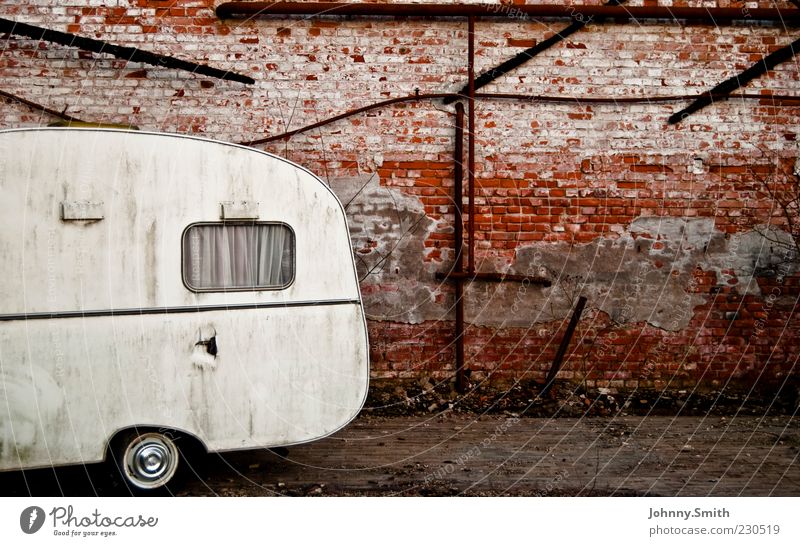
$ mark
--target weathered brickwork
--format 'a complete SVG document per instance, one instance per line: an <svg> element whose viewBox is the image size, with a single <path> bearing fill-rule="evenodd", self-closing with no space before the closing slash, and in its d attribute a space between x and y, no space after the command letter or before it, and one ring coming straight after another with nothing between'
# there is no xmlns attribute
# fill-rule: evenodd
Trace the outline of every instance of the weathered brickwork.
<svg viewBox="0 0 800 546"><path fill-rule="evenodd" d="M779 206L798 187L800 99L772 99L770 95L798 96L798 59L785 62L739 91L763 98L734 98L709 106L674 126L665 120L690 100L657 101L659 97L700 94L797 38L796 29L746 21L728 25L595 22L480 91L568 99L564 101L479 99L476 108L476 269L548 276L554 285L466 283L467 359L472 379L544 378L578 294L590 299L560 377L590 386L616 389L779 386L797 379L800 281L796 241L800 213ZM255 78L253 86L136 63L16 36L4 36L0 64L0 89L86 121L133 124L141 129L185 133L234 142L250 141L305 126L346 111L403 95L456 92L467 75L467 29L465 21L446 19L295 17L218 20L213 0L30 0L3 2L0 16L228 69ZM418 100L378 108L279 141L256 146L306 166L328 182L346 203L369 321L374 378L450 377L453 373L454 286L435 277L452 266L454 255L453 156L455 109L439 100ZM479 74L563 28L569 19L477 20L475 69ZM3 128L37 126L59 119L9 99L0 99ZM773 2L649 2L643 5L773 7ZM582 98L653 98L636 103L590 103ZM777 7L798 9L786 1Z"/></svg>

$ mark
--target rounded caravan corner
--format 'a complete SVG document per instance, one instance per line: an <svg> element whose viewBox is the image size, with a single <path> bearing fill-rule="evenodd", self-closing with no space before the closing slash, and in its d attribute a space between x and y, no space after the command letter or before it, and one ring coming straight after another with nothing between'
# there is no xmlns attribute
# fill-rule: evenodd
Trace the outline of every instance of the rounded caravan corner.
<svg viewBox="0 0 800 546"><path fill-rule="evenodd" d="M70 390L64 390L68 399L76 398L84 387L74 385L82 376L99 371L115 381L105 394L97 391L97 402L92 396L92 403L120 405L113 400L109 401L123 384L126 396L134 398L138 396L154 402L150 405L132 406L141 408L129 415L120 408L113 408L113 415L109 415L108 427L116 432L109 438L97 438L97 429L86 432L81 441L62 438L57 442L50 442L50 447L65 453L56 464L65 465L106 459L108 442L121 430L151 428L176 431L181 436L192 437L210 452L301 444L321 439L343 428L357 416L366 402L369 385L369 343L367 326L344 205L328 185L307 169L279 156L244 146L193 136L103 128L61 128L40 127L0 130L0 136L6 150L1 150L9 160L7 183L16 192L5 205L8 215L5 225L13 228L3 237L9 241L21 239L17 235L34 226L44 235L55 234L53 249L44 248L46 236L24 250L21 244L11 252L5 268L14 277L20 279L39 271L37 279L30 279L29 288L45 287L46 257L53 251L60 275L55 282L79 282L82 276L99 281L92 289L104 297L97 296L92 302L110 302L110 306L74 306L75 302L86 301L62 296L67 285L57 284L60 298L55 306L50 306L44 294L35 303L45 308L39 309L26 303L20 313L15 299L9 299L2 313L8 312L7 320L0 322L8 339L19 339L22 326L29 327L34 344L44 345L32 359L61 383L62 379L53 373L53 363L47 364L41 358L47 350L47 332L55 324L61 329L58 340L62 345L59 350L73 349L68 366L73 366L78 355L83 356L88 368L70 379ZM255 421L257 434L243 439L240 433L222 434L233 421L210 416L211 426L180 407L180 411L161 414L152 409L163 402L161 390L126 384L138 369L151 373L150 360L158 366L163 359L182 351L203 351L196 342L209 336L207 332L220 333L222 357L228 359L217 371L196 369L185 353L176 361L180 366L187 365L194 376L215 373L218 379L222 373L230 385L238 364L233 355L246 350L249 355L261 350L263 354L280 353L284 350L276 343L265 352L254 344L248 347L244 328L252 324L263 330L268 322L275 331L269 334L273 338L282 331L284 344L301 346L309 330L291 330L296 325L313 324L315 328L334 326L326 336L334 340L334 352L328 352L328 344L308 344L306 365L296 368L305 374L306 388L295 391L291 408L299 408L308 401L303 396L319 394L319 401L310 400L314 409L305 411L303 418L311 425L290 430L291 434L274 434L263 425L272 423L268 413L276 408L288 422L300 413L291 413L283 404L287 395L275 402L269 400L273 392L269 378L278 376L260 372L251 386L240 386L242 379L238 379L236 388L227 392L228 400L253 397L250 409L266 401ZM180 260L173 250L180 245L189 226L206 222L217 222L223 213L218 206L221 196L214 185L219 183L230 191L241 191L230 195L234 199L252 199L269 205L260 213L263 219L288 226L294 239L304 238L303 257L297 253L293 255L294 264L291 283L279 289L264 289L272 294L249 295L235 292L212 294L191 292L184 281ZM75 172L82 174L89 172L92 177L85 182L101 192L92 202L106 203L105 219L100 222L69 223L56 212L56 206L61 199L79 199L64 193L85 180L74 177ZM159 224L158 236L149 247L157 247L157 259L150 263L144 262L142 248L126 246L126 241L147 242L144 229L149 225L143 218L167 218L170 224ZM142 274L139 268L156 267L159 276L153 277L163 281L167 275L173 278L170 285L162 284L152 290L155 299L141 299L151 295L136 288L136 284L126 284L128 279ZM101 346L113 348L116 344L117 349L124 347L119 373L111 374L108 367L100 365L109 358L98 358ZM60 240L81 241L83 251L93 255L92 262L84 261L85 271L76 273L72 269L77 262L72 248L59 244ZM127 152L130 157L142 160L133 162L150 168L120 173L121 182L116 179L119 167L127 165L117 161L119 150L127 149L129 144L134 144ZM169 369L159 376L160 385L172 385L171 381L184 382L180 388L189 389L186 369ZM335 387L347 395L341 400L332 395L333 387L311 388L308 379L333 378L342 386ZM292 225L302 215L291 212L284 215L280 207L294 199L298 205L295 210L305 210L324 211L324 215L305 213L306 220ZM88 329L96 342L75 352L77 337L69 335L81 329ZM120 343L121 336L127 336L126 320L136 320L139 327L148 328L147 333ZM319 271L329 274L325 283L301 290L293 289L302 282L306 286L313 275L320 275ZM192 389L204 397L188 402L202 407L217 393L198 389L199 382ZM50 159L35 167L35 174L29 174L25 167L45 155L45 151L58 152L49 154ZM106 257L112 247L116 247L114 256L124 255L127 262L115 261L112 267ZM332 236L336 242L325 255L318 255L313 251L327 244ZM36 207L26 211L24 196L34 195ZM182 148L178 140L206 143L215 148L193 145ZM172 196L189 195L180 208L171 208L175 202ZM284 361L275 360L274 365L301 364L302 358ZM127 292L115 292L111 299L105 286L122 287ZM61 408L60 415L76 415L69 403ZM206 171L193 159L199 157L214 167ZM289 178L266 175L258 166L270 165L270 172ZM198 186L204 181L205 196L200 196L201 192L185 191ZM274 202L270 192L280 187L286 188ZM116 235L123 233L122 229L133 225L136 230L121 238ZM18 228L12 224L27 214L27 220ZM240 159L242 164L225 164L226 158ZM231 339L244 340L232 352ZM322 300L312 297L324 289L328 291ZM73 406L83 410L89 402L78 401ZM162 353L148 351L153 346L166 347ZM29 133L29 136L3 138L13 133ZM0 460L0 470L11 470L4 460ZM248 410L246 404L236 409L246 416ZM182 173L182 167L195 164L199 166ZM115 277L109 273L118 273L127 267L126 275ZM239 170L228 178L227 173L238 165ZM48 434L62 434L52 425ZM237 149L242 152L225 152L221 147ZM25 252L38 251L29 261ZM224 322L224 337L217 323ZM174 139L170 145L158 138ZM272 163L259 159L255 155L267 157ZM55 173L62 169L57 179L47 173ZM92 358L86 358L82 351L91 352ZM89 419L79 425L88 429ZM297 276L302 265L305 277ZM250 196L247 189L259 188ZM39 457L45 466L50 459ZM180 178L171 178L173 172L178 172ZM346 325L340 320L334 317L346 317ZM266 180L269 184L259 185L258 180ZM104 137L111 133L126 136ZM201 209L194 206L200 202L205 203ZM309 231L309 222L314 222L314 229ZM327 257L335 257L334 262L326 262ZM143 423L159 423L157 428ZM162 192L165 183L169 185L168 191ZM307 245L308 240L318 241L313 245ZM290 181L288 185L280 185L282 180ZM9 353L14 361L23 361ZM163 327L168 316L169 328ZM90 246L98 240L104 244ZM337 264L326 269L326 263ZM70 139L69 135L85 135ZM321 184L327 191L318 191ZM335 356L326 361L326 354ZM74 169L75 165L82 165L80 170ZM165 166L173 170L158 170ZM34 136L47 133L53 136ZM312 322L303 322L310 316ZM187 154L174 153L186 150ZM167 238L161 237L168 230ZM110 323L117 323L112 330ZM161 415L171 417L162 420ZM222 401L223 394L216 396Z"/></svg>

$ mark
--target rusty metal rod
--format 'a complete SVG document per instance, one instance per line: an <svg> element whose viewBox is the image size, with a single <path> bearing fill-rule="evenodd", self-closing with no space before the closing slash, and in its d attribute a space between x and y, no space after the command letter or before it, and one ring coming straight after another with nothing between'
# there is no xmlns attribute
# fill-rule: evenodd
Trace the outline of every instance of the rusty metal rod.
<svg viewBox="0 0 800 546"><path fill-rule="evenodd" d="M736 21L766 21L779 23L783 25L795 25L800 23L800 11L795 9L763 8L715 8L650 6L566 5L539 5L535 4L513 5L496 4L406 3L293 2L247 1L223 2L215 9L218 18L249 18L259 16L287 15L324 16L353 16L434 17L480 17L522 20L529 18L563 18L576 17L642 21L657 19L666 23L689 22L720 24Z"/></svg>
<svg viewBox="0 0 800 546"><path fill-rule="evenodd" d="M465 339L464 302L464 289L462 280L458 280L455 284L456 312L455 331L455 349L456 383L456 391L459 393L464 393L467 387L465 363Z"/></svg>
<svg viewBox="0 0 800 546"><path fill-rule="evenodd" d="M389 99L359 108L353 109L320 121L289 131L276 135L238 143L242 145L250 146L267 143L288 138L297 134L305 132L361 113L399 103L439 99L453 95L450 93L436 93L434 94L417 94Z"/></svg>
<svg viewBox="0 0 800 546"><path fill-rule="evenodd" d="M455 257L453 271L460 274L463 270L463 215L462 211L463 201L463 154L464 107L462 102L457 102L455 108L456 113L455 130L454 155L454 193L455 215L454 221Z"/></svg>
<svg viewBox="0 0 800 546"><path fill-rule="evenodd" d="M59 112L32 101L26 99L5 91L0 90L0 96L18 102L27 106L67 121L84 123L81 119L68 115L63 112Z"/></svg>
<svg viewBox="0 0 800 546"><path fill-rule="evenodd" d="M104 41L53 30L11 20L0 18L0 33L7 33L25 37L36 40L41 40L96 53L107 54L131 62L138 62L167 68L183 70L225 80L235 81L247 84L254 84L255 80L250 77L200 64L182 60L169 56L157 54L130 47L114 45Z"/></svg>
<svg viewBox="0 0 800 546"><path fill-rule="evenodd" d="M476 272L472 273L466 272L458 272L454 270L448 273L442 272L436 272L435 277L439 280L455 280L476 281L499 282L524 282L545 287L551 286L551 281L543 277L495 272Z"/></svg>
<svg viewBox="0 0 800 546"><path fill-rule="evenodd" d="M468 135L468 237L469 244L468 253L468 272L475 273L475 171L475 88L475 17L468 17L468 104L469 108Z"/></svg>
<svg viewBox="0 0 800 546"><path fill-rule="evenodd" d="M668 118L668 123L673 124L678 123L693 113L711 104L716 100L726 100L730 93L764 74L778 65L791 59L800 52L800 38L790 44L781 48L766 56L739 74L724 81L701 95L691 104L685 108L675 113Z"/></svg>
<svg viewBox="0 0 800 546"><path fill-rule="evenodd" d="M559 370L568 347L586 303L587 299L583 296L580 296L564 335L547 375L544 386L539 396L544 398L553 385L557 374Z"/></svg>
<svg viewBox="0 0 800 546"><path fill-rule="evenodd" d="M462 103L458 102L455 107L456 113L454 153L454 242L455 256L453 272L459 274L463 272L463 216L462 212L463 198L463 147L464 107ZM457 279L455 283L455 347L456 377L456 391L463 394L466 390L465 361L465 336L463 280Z"/></svg>
<svg viewBox="0 0 800 546"><path fill-rule="evenodd" d="M592 97L588 96L576 97L497 93L475 93L476 99L495 100L514 100L551 103L563 103L622 104L661 103L683 101L696 99L699 95L674 95L631 97ZM446 97L459 98L456 93L436 93L434 94L415 94L389 99L344 112L335 116L289 131L279 134L248 141L239 142L239 144L249 146L267 143L290 138L295 135L303 133L358 114L399 103L441 99ZM800 101L800 95L777 95L747 94L746 93L729 95L728 98L747 99L754 99L766 104L766 101L779 102L788 102L787 106L797 106L796 102ZM781 104L772 104L778 106Z"/></svg>
<svg viewBox="0 0 800 546"><path fill-rule="evenodd" d="M534 102L556 103L573 102L577 103L612 104L661 103L694 100L703 95L662 95L619 97L604 97L582 96L571 97L561 96L536 95L513 93L476 93L476 99L518 100ZM731 98L746 99L771 100L785 101L800 100L800 95L757 94L753 93L742 93L728 96ZM714 98L722 98L723 95L714 95Z"/></svg>

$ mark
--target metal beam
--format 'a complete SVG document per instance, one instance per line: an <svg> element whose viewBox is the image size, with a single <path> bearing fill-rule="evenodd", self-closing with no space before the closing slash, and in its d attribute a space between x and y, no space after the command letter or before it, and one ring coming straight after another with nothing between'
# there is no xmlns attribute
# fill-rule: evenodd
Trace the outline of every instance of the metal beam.
<svg viewBox="0 0 800 546"><path fill-rule="evenodd" d="M800 50L800 38L790 44L766 56L741 73L719 84L712 89L700 95L698 99L685 108L671 115L668 119L668 123L673 124L678 123L693 113L711 104L716 100L726 100L732 92L769 71L779 64L793 58Z"/></svg>
<svg viewBox="0 0 800 546"><path fill-rule="evenodd" d="M545 397L552 387L565 355L570 342L587 301L587 297L580 296L559 347L547 375L544 386L538 397Z"/></svg>
<svg viewBox="0 0 800 546"><path fill-rule="evenodd" d="M463 164L464 160L463 145L463 134L465 113L463 103L459 102L456 105L456 117L454 151L454 202L455 206L454 229L454 238L455 256L453 272L459 274L463 272L463 216L462 212L463 202ZM460 393L464 393L467 386L465 364L465 335L463 279L455 278L455 303L456 311L455 324L456 390Z"/></svg>
<svg viewBox="0 0 800 546"><path fill-rule="evenodd" d="M534 57L550 48L586 26L593 19L580 16L574 16L572 21L569 25L550 37L521 52L497 66L483 73L475 79L475 89L477 90L520 66L530 60ZM620 6L625 0L611 0L606 5ZM468 85L465 85L458 93L465 96L468 92ZM446 98L443 102L447 104L455 100Z"/></svg>
<svg viewBox="0 0 800 546"><path fill-rule="evenodd" d="M475 273L475 154L476 122L474 74L475 60L475 17L468 17L468 24L468 174L468 272Z"/></svg>
<svg viewBox="0 0 800 546"><path fill-rule="evenodd" d="M547 278L526 275L502 273L496 272L473 272L475 273L454 271L449 273L437 272L434 277L438 280L454 280L475 281L498 282L519 282L546 287L551 286L551 281Z"/></svg>
<svg viewBox="0 0 800 546"><path fill-rule="evenodd" d="M188 71L194 73L225 80L235 81L247 84L254 84L255 80L247 76L191 62L130 47L114 45L104 41L83 37L68 33L48 29L25 23L0 18L0 32L21 36L36 40L41 40L97 53L109 54L127 61L138 62L161 67Z"/></svg>
<svg viewBox="0 0 800 546"><path fill-rule="evenodd" d="M587 18L607 18L642 21L655 19L683 23L726 24L735 21L769 21L787 25L797 25L800 21L800 11L793 9L765 8L707 8L652 6L576 6L527 4L519 5L491 4L382 3L237 1L221 3L215 10L219 18L245 18L277 15L344 16L444 17L478 17L512 19L539 18L563 18L574 17L579 14Z"/></svg>

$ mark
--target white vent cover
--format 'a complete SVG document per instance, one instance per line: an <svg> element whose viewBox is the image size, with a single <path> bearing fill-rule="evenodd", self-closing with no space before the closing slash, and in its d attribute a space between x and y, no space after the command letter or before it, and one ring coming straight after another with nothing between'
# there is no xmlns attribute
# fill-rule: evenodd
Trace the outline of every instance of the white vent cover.
<svg viewBox="0 0 800 546"><path fill-rule="evenodd" d="M223 220L251 220L259 218L258 210L259 202L249 201L227 201L225 202L221 202L220 217Z"/></svg>
<svg viewBox="0 0 800 546"><path fill-rule="evenodd" d="M104 202L76 201L63 201L61 204L61 216L63 221L91 221L102 220L104 217Z"/></svg>

